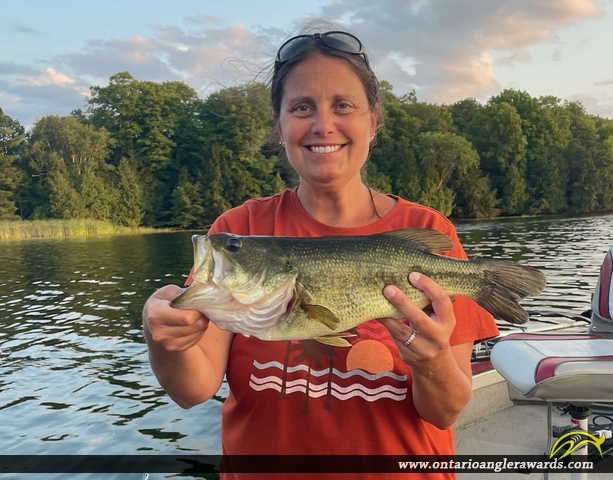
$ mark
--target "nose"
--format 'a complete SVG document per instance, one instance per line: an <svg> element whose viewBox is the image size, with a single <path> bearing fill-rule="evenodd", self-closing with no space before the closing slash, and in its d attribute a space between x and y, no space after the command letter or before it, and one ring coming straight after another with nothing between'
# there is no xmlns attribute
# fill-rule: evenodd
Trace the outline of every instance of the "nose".
<svg viewBox="0 0 613 480"><path fill-rule="evenodd" d="M313 117L312 132L322 137L324 137L334 132L335 126L334 117L332 112L326 109L318 109L316 113Z"/></svg>

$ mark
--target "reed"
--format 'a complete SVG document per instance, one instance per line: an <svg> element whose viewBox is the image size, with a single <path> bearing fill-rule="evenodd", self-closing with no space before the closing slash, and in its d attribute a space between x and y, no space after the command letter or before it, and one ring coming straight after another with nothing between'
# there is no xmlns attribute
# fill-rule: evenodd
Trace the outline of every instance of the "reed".
<svg viewBox="0 0 613 480"><path fill-rule="evenodd" d="M143 228L133 228L117 225L107 222L97 220L79 219L72 220L39 220L17 221L0 221L0 239L10 239L44 237L70 237L75 236L98 235L153 232L158 230Z"/></svg>

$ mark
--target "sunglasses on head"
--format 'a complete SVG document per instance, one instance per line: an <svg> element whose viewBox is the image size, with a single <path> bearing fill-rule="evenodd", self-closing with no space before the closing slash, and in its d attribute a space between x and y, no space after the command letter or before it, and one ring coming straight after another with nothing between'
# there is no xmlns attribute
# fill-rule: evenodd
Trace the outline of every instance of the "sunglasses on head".
<svg viewBox="0 0 613 480"><path fill-rule="evenodd" d="M342 31L329 31L329 32L295 36L288 40L279 48L276 59L275 66L275 71L284 63L309 49L317 39L327 48L354 55L361 56L367 67L370 68L368 64L363 50L361 41L353 35Z"/></svg>

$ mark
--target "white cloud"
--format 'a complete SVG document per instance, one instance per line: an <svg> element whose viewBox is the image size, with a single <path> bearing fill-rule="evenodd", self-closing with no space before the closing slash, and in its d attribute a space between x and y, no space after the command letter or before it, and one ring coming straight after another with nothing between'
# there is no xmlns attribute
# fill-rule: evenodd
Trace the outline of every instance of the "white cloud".
<svg viewBox="0 0 613 480"><path fill-rule="evenodd" d="M393 61L403 66L408 60L415 70L410 83L403 77L383 77L393 84L415 84L418 89L418 99L434 102L451 102L472 96L483 100L495 93L499 86L493 72L492 56L498 58L500 63L508 66L531 61L530 48L544 42L559 42L558 33L562 28L601 15L598 0L511 0L503 2L490 0L457 1L453 0L406 1L390 0L336 0L322 10L329 18L342 18L348 21L368 47L379 65ZM386 65L386 73L394 70Z"/></svg>
<svg viewBox="0 0 613 480"><path fill-rule="evenodd" d="M613 118L613 96L606 96L601 95L597 96L586 94L577 94L568 99L568 100L581 103L590 114L609 118Z"/></svg>
<svg viewBox="0 0 613 480"><path fill-rule="evenodd" d="M37 75L25 77L18 82L24 84L33 86L54 85L71 85L75 83L75 80L64 74L56 71L54 68L49 67Z"/></svg>
<svg viewBox="0 0 613 480"><path fill-rule="evenodd" d="M507 72L533 63L535 46L548 43L553 47L549 56L561 61L568 51L560 40L561 30L601 15L601 0L382 0L329 0L318 13L318 17L336 19L355 31L369 49L379 78L390 82L399 94L415 89L420 100L439 103L451 103L470 96L482 101L499 92L500 84L495 72L503 66ZM287 36L289 28L297 27L298 20L284 29L277 25L252 28L240 23L228 25L214 15L202 14L186 18L182 25L156 25L150 33L117 38L90 40L71 51L57 57L40 59L45 70L13 62L0 63L0 91L3 102L15 103L19 98L26 107L19 111L48 107L58 108L60 101L80 101L64 107L66 111L81 107L83 95L88 95L90 85L105 85L111 75L126 70L139 80L163 81L182 80L203 96L216 88L263 78L274 57L275 50ZM42 94L56 95L53 101L41 102ZM507 86L517 79L504 82Z"/></svg>

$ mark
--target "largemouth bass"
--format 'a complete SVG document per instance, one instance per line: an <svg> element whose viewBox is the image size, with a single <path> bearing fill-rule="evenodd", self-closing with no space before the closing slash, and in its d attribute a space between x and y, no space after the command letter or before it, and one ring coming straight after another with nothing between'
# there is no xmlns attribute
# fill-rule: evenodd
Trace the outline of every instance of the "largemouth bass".
<svg viewBox="0 0 613 480"><path fill-rule="evenodd" d="M368 320L387 317L402 318L402 314L381 294L387 284L397 285L419 308L427 308L430 303L428 297L409 283L408 274L414 271L428 276L442 286L450 296L469 296L497 318L516 324L526 323L528 315L518 302L527 296L539 295L546 283L545 275L538 270L511 262L489 259L461 260L435 254L455 247L450 238L438 231L427 229L404 229L366 236L347 236L304 238L295 237L241 236L225 233L193 236L194 254L193 283L170 303L173 307L199 310L222 329L267 340L291 340L314 339L336 346L346 346L345 332Z"/></svg>

